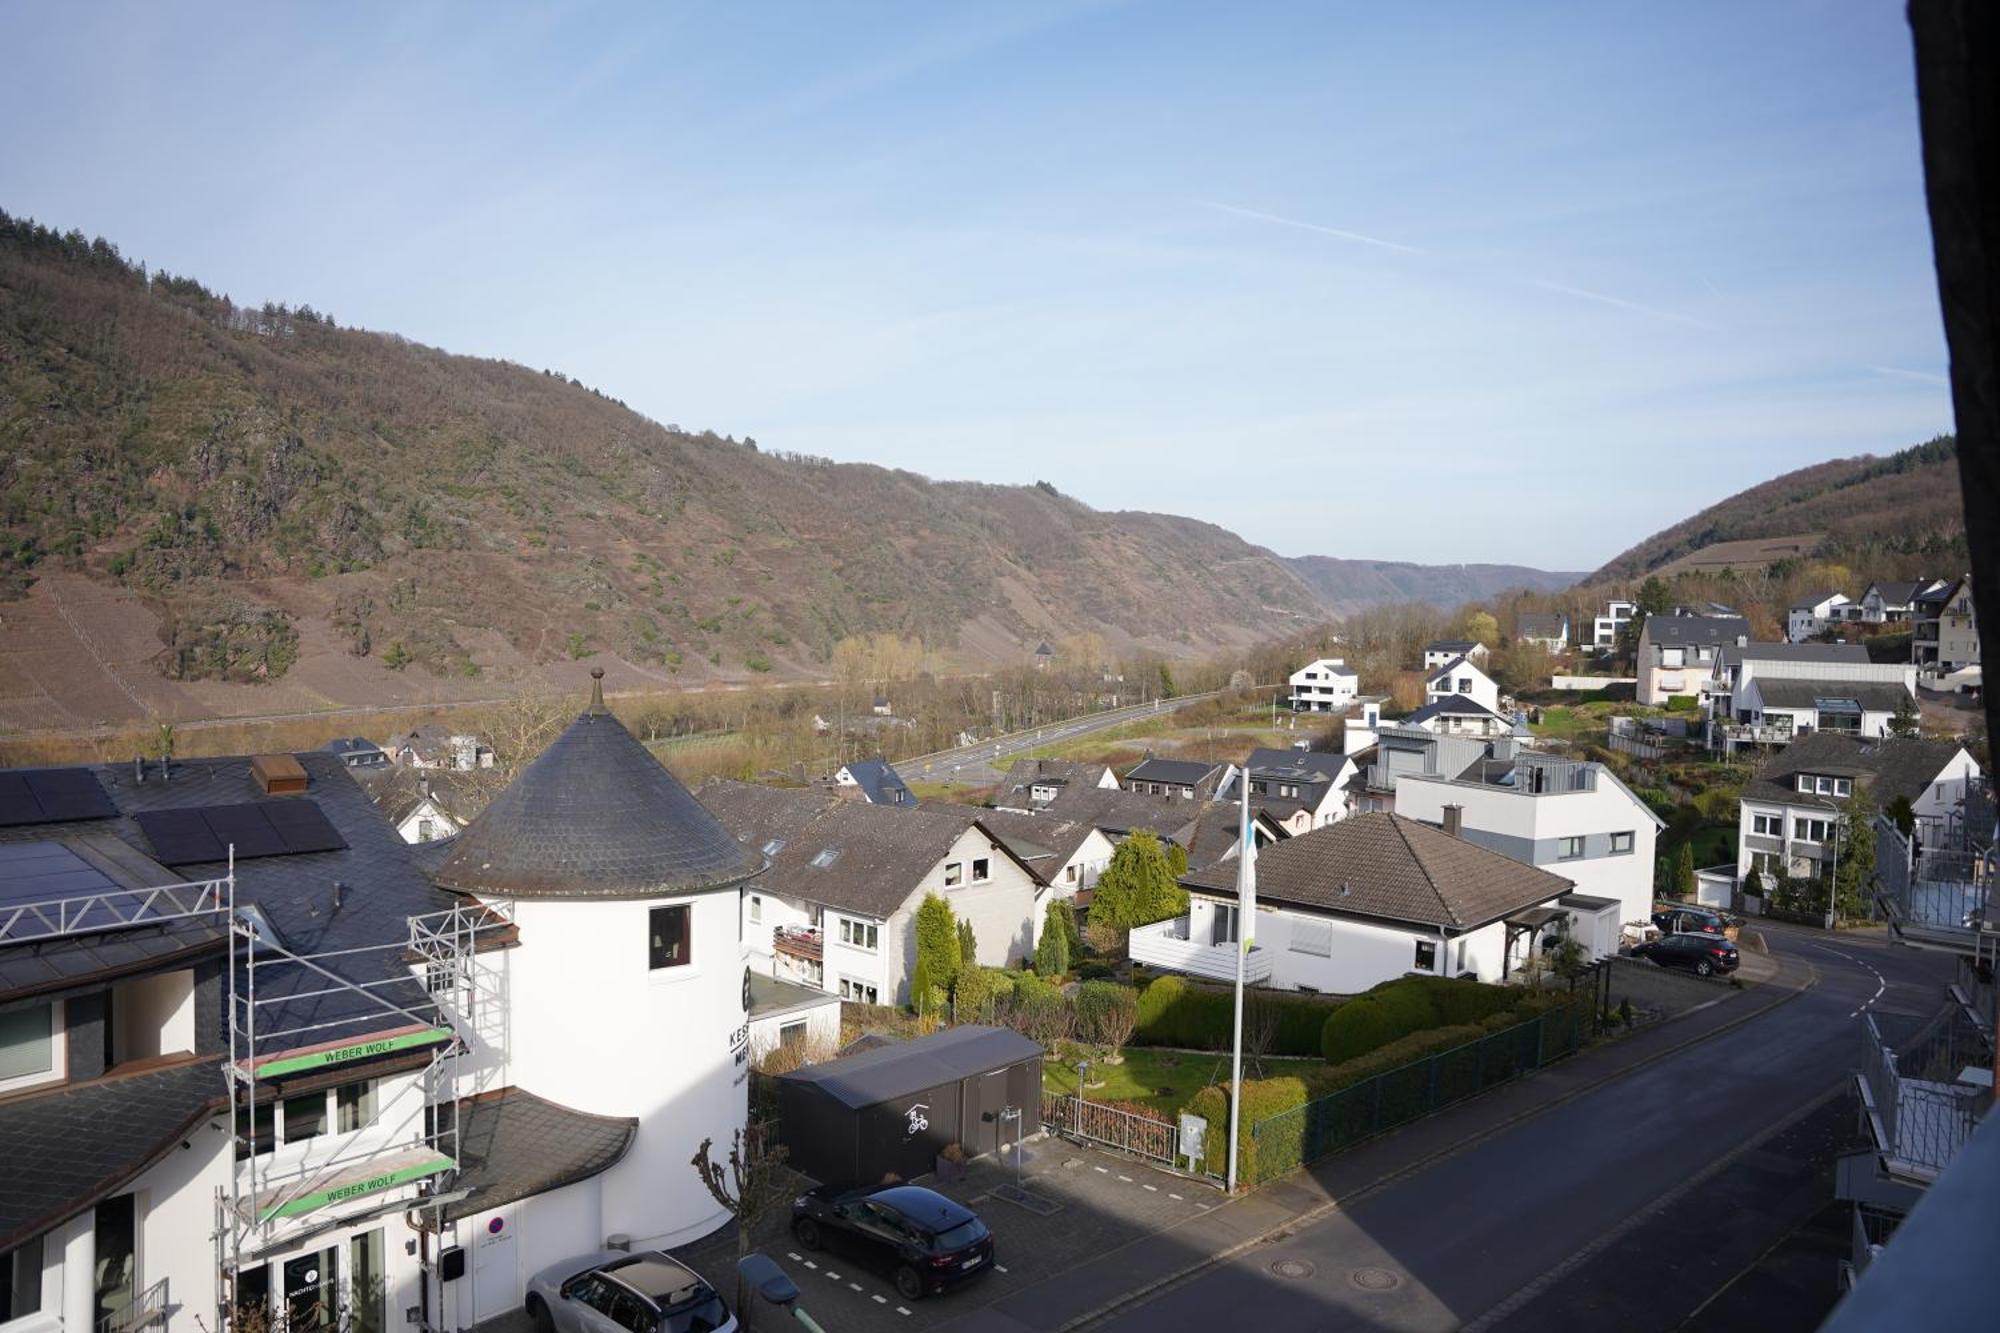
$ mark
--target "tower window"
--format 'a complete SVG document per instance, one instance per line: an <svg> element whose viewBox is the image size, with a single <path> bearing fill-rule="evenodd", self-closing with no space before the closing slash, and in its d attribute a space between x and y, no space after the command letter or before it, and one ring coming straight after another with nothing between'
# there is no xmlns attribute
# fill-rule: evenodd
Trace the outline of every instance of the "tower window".
<svg viewBox="0 0 2000 1333"><path fill-rule="evenodd" d="M691 962L691 906L682 904L652 909L649 914L649 968L655 970L684 966Z"/></svg>

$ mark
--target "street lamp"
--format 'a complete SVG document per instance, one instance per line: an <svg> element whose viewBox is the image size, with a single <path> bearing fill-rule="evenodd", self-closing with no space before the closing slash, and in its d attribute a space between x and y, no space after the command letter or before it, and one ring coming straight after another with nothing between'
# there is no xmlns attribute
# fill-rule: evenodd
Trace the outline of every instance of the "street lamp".
<svg viewBox="0 0 2000 1333"><path fill-rule="evenodd" d="M1079 1077L1078 1098L1080 1102L1087 1100L1086 1092L1087 1084L1087 1072L1091 1063L1087 1060L1079 1060L1075 1067Z"/></svg>
<svg viewBox="0 0 2000 1333"><path fill-rule="evenodd" d="M755 1288L762 1299L787 1311L812 1333L824 1333L823 1328L797 1304L800 1294L796 1285L774 1260L759 1252L753 1252L740 1258L737 1265L740 1274ZM739 1311L747 1326L749 1311Z"/></svg>

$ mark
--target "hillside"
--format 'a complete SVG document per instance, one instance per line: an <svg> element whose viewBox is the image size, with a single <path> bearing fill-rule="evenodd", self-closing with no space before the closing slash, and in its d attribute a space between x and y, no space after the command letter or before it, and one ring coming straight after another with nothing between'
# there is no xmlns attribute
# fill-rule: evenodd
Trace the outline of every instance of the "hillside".
<svg viewBox="0 0 2000 1333"><path fill-rule="evenodd" d="M1094 631L1114 653L1199 654L1279 634L1325 617L1314 591L1274 555L1208 523L1163 514L1097 512L1054 489L931 481L907 472L762 452L753 442L657 424L562 375L449 354L389 335L345 329L309 308L240 308L194 282L127 263L111 245L0 217L0 727L55 726L493 697L527 685L568 684L598 664L623 688L826 677L836 642L885 631L922 637L941 670L1022 663L1040 640Z"/></svg>
<svg viewBox="0 0 2000 1333"><path fill-rule="evenodd" d="M1511 590L1556 591L1572 585L1584 576L1575 572L1555 572L1514 565L1479 564L1434 566L1399 562L1357 560L1320 556L1288 557L1284 561L1336 615L1344 615L1387 602L1419 602L1448 610Z"/></svg>
<svg viewBox="0 0 2000 1333"><path fill-rule="evenodd" d="M1832 461L1793 471L1732 496L1651 537L1614 558L1592 576L1591 582L1629 579L1653 572L1718 572L1725 564L1743 573L1774 560L1810 556L1841 562L1872 577L1890 577L1907 564L1951 570L1966 563L1963 511L1954 437L1947 436L1883 457L1871 455ZM1732 550L1711 550L1727 543L1741 543Z"/></svg>

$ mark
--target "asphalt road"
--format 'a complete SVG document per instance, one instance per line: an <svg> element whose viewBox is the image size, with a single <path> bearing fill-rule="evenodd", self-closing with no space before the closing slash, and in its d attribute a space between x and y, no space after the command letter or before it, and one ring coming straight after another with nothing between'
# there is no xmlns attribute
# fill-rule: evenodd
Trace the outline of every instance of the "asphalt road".
<svg viewBox="0 0 2000 1333"><path fill-rule="evenodd" d="M1822 1156L1831 1121L1823 1105L1859 1060L1861 1010L1873 1011L1892 1042L1911 1035L1939 1008L1952 967L1949 958L1890 946L1881 938L1772 930L1773 944L1811 962L1820 975L1817 987L1709 1043L1672 1054L1637 1074L1607 1084L1379 1190L1286 1239L1258 1248L1106 1321L1120 1333L1237 1327L1250 1315L1260 1330L1616 1329L1621 1333L1679 1328L1699 1309L1702 1328L1773 1327L1740 1302L1756 1300L1754 1285L1727 1290L1760 1256L1797 1229L1823 1181L1773 1163ZM1786 1134L1812 1141L1788 1155ZM1660 1222L1671 1215L1684 1224L1663 1235ZM1765 1282L1759 1290L1783 1292L1786 1284Z"/></svg>
<svg viewBox="0 0 2000 1333"><path fill-rule="evenodd" d="M1159 713L1172 712L1195 702L1215 697L1215 691L1100 712L1015 733L970 746L896 761L897 771L909 782L953 782L984 786L1000 781L1016 755Z"/></svg>

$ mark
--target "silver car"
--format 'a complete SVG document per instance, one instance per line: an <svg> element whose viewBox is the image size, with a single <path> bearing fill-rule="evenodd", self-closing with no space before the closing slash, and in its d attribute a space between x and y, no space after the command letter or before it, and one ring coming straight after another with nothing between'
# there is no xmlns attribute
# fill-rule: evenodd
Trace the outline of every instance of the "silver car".
<svg viewBox="0 0 2000 1333"><path fill-rule="evenodd" d="M704 1279L673 1257L658 1251L604 1251L554 1265L530 1278L524 1307L540 1333L734 1333L738 1325L722 1298Z"/></svg>

